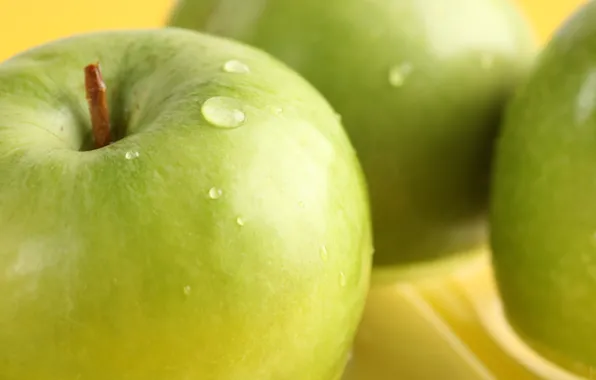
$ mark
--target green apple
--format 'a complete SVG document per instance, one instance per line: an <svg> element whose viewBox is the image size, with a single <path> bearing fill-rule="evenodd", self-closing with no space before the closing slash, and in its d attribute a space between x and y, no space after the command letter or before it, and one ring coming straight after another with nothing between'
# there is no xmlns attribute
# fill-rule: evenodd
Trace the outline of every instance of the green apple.
<svg viewBox="0 0 596 380"><path fill-rule="evenodd" d="M171 14L168 24L230 37L261 48L290 65L320 90L340 115L362 163L370 187L375 245L374 265L385 268L443 257L469 250L486 243L486 219L488 176L491 147L504 101L527 69L534 56L535 46L532 34L517 10L508 0L268 0L181 0Z"/></svg>
<svg viewBox="0 0 596 380"><path fill-rule="evenodd" d="M297 74L267 54L236 42L173 28L160 30L114 31L72 37L24 52L0 65L0 377L4 380L330 380L341 376L368 289L372 240L365 179L348 138L325 99ZM84 82L84 67L99 60L104 72L113 143L94 150Z"/></svg>
<svg viewBox="0 0 596 380"><path fill-rule="evenodd" d="M518 334L540 353L554 361L580 373L589 373L588 367L596 367L596 94L596 2L589 2L560 29L541 55L531 76L511 103L497 147L491 205L491 241L496 278L504 304L507 319Z"/></svg>

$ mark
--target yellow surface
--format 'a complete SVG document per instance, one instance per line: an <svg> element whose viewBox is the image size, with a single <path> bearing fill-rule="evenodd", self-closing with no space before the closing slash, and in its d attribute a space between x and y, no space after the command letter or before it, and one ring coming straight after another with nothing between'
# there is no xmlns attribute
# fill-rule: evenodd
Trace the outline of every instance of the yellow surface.
<svg viewBox="0 0 596 380"><path fill-rule="evenodd" d="M355 341L354 351L343 380L421 380L444 379L473 380L571 380L594 379L595 373L586 373L582 379L547 361L528 347L512 330L504 318L492 274L488 253L484 250L452 270L413 281L374 287L370 293L366 310Z"/></svg>
<svg viewBox="0 0 596 380"><path fill-rule="evenodd" d="M580 5L584 4L588 0L516 0L516 1L533 25L542 43L546 42L559 25L567 19Z"/></svg>
<svg viewBox="0 0 596 380"><path fill-rule="evenodd" d="M119 29L157 27L162 25L168 10L174 2L170 0L0 0L0 60L3 60L27 48L77 33L109 29Z"/></svg>

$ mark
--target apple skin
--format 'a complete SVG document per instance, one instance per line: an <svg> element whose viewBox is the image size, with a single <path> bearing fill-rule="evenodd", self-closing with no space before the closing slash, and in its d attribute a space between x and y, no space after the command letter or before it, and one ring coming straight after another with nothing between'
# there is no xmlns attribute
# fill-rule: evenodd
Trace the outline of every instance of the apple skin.
<svg viewBox="0 0 596 380"><path fill-rule="evenodd" d="M3 380L181 380L185 379L226 380L338 380L344 367L368 289L373 247L365 180L349 139L325 99L305 80L269 55L236 42L173 28L161 30L115 31L75 36L31 50L0 64L0 371ZM90 132L82 68L99 60L104 73L114 130L121 139L104 148L86 151ZM247 116L239 128L215 128L212 110L205 119L204 103L215 96L234 98L236 103L219 103L219 107L231 104ZM221 67L230 60L239 60L250 69L249 73L227 72Z"/></svg>
<svg viewBox="0 0 596 380"><path fill-rule="evenodd" d="M175 26L199 30L236 39L265 50L288 64L318 88L339 114L357 151L367 177L371 197L375 248L374 265L388 269L398 264L410 264L472 250L487 242L486 222L488 179L492 144L503 105L518 80L525 75L535 53L535 38L517 10L508 0L324 0L180 0L166 23Z"/></svg>
<svg viewBox="0 0 596 380"><path fill-rule="evenodd" d="M491 241L496 280L503 300L505 313L514 330L541 354L574 371L588 373L587 366L596 367L596 178L594 170L596 166L596 112L596 2L587 2L557 33L542 53L528 81L520 89L507 111L502 132L497 143L491 202Z"/></svg>

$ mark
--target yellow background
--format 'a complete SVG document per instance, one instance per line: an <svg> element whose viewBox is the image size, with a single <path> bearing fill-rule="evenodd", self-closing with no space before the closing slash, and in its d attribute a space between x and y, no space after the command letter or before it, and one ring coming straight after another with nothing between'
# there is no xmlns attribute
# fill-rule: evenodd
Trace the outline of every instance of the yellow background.
<svg viewBox="0 0 596 380"><path fill-rule="evenodd" d="M0 60L3 60L29 47L36 45L75 33L107 29L154 27L162 25L168 10L173 4L175 0L0 0ZM538 35L542 42L546 41L554 29L580 4L586 0L517 0L533 23Z"/></svg>

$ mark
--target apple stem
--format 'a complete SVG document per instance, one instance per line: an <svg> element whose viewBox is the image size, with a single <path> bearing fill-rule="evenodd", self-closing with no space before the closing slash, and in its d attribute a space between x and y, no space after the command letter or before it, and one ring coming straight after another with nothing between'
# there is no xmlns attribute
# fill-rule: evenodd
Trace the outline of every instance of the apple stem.
<svg viewBox="0 0 596 380"><path fill-rule="evenodd" d="M111 137L110 120L106 92L106 86L103 80L99 63L95 63L85 67L85 81L86 95L88 103L91 120L92 131L96 149L104 147L110 144L112 139Z"/></svg>

